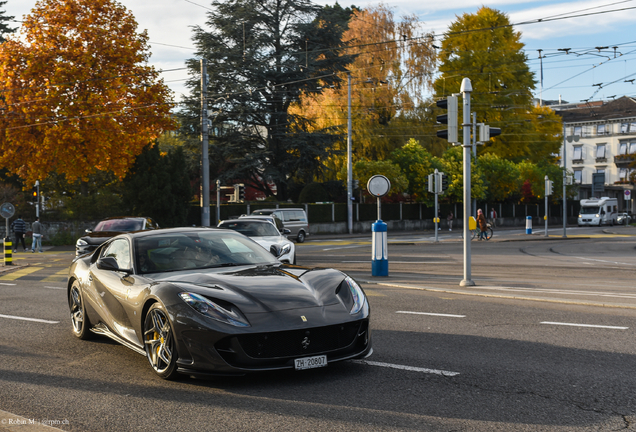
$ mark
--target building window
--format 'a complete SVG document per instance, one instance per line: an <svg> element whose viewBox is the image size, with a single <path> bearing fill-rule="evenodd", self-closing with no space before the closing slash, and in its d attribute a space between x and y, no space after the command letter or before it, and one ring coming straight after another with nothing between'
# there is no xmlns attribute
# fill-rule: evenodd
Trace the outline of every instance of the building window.
<svg viewBox="0 0 636 432"><path fill-rule="evenodd" d="M596 173L600 174L604 174L605 172L605 167L601 167L596 169Z"/></svg>
<svg viewBox="0 0 636 432"><path fill-rule="evenodd" d="M626 168L620 168L619 173L619 179L622 181L626 180L628 176L628 169Z"/></svg>
<svg viewBox="0 0 636 432"><path fill-rule="evenodd" d="M636 154L636 142L631 142L629 148L629 153L633 155Z"/></svg>
<svg viewBox="0 0 636 432"><path fill-rule="evenodd" d="M621 155L625 155L627 152L627 144L629 144L625 142L621 142L620 144L619 142L619 154Z"/></svg>
<svg viewBox="0 0 636 432"><path fill-rule="evenodd" d="M572 159L575 160L582 160L583 158L582 150L582 146L575 146L573 149L573 154Z"/></svg>
<svg viewBox="0 0 636 432"><path fill-rule="evenodd" d="M604 144L599 144L597 145L596 154L596 158L599 159L605 159L606 155L605 153L606 145Z"/></svg>
<svg viewBox="0 0 636 432"><path fill-rule="evenodd" d="M636 133L636 123L632 122L630 126L630 132L632 133Z"/></svg>
<svg viewBox="0 0 636 432"><path fill-rule="evenodd" d="M574 170L574 182L578 184L581 184L582 182L582 170Z"/></svg>
<svg viewBox="0 0 636 432"><path fill-rule="evenodd" d="M599 124L601 125L597 125L597 135L604 135L606 132L606 125L604 124Z"/></svg>
<svg viewBox="0 0 636 432"><path fill-rule="evenodd" d="M621 126L621 133L628 133L629 129L629 124L627 123L622 123Z"/></svg>
<svg viewBox="0 0 636 432"><path fill-rule="evenodd" d="M580 126L575 126L574 129L574 136L581 136L582 134L582 127Z"/></svg>

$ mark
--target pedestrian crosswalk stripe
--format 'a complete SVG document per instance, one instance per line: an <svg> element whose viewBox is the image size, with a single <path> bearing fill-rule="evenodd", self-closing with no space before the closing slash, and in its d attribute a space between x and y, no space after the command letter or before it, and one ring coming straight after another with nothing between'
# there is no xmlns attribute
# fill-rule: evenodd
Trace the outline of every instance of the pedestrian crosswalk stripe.
<svg viewBox="0 0 636 432"><path fill-rule="evenodd" d="M44 282L56 282L65 281L67 277L68 273L68 269L63 269L52 275L51 275L47 277L42 280Z"/></svg>
<svg viewBox="0 0 636 432"><path fill-rule="evenodd" d="M21 269L7 274L0 277L0 280L15 280L21 277L25 276L43 269L43 267L26 267Z"/></svg>

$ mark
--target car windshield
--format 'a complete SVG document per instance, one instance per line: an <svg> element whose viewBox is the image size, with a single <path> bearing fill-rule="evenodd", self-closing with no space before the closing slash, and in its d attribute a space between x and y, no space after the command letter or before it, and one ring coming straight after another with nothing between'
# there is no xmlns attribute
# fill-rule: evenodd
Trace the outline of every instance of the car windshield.
<svg viewBox="0 0 636 432"><path fill-rule="evenodd" d="M104 231L127 232L141 230L143 229L143 220L139 219L113 219L109 220L100 221L92 231Z"/></svg>
<svg viewBox="0 0 636 432"><path fill-rule="evenodd" d="M221 228L225 228L233 230L250 237L276 236L280 236L278 229L271 223L267 222L243 221L237 221L235 222L223 222L218 226Z"/></svg>
<svg viewBox="0 0 636 432"><path fill-rule="evenodd" d="M274 256L257 244L241 235L225 230L212 230L208 231L165 233L142 237L135 239L135 259L139 273L152 273L234 266L239 265L261 265L278 263Z"/></svg>
<svg viewBox="0 0 636 432"><path fill-rule="evenodd" d="M580 212L582 214L598 214L599 212L599 207L595 206L593 207L581 207Z"/></svg>

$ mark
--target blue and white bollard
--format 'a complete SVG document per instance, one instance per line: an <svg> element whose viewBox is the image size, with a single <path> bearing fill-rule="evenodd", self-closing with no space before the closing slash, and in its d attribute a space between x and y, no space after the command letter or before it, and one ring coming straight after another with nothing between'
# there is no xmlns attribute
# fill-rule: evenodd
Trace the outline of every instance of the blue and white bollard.
<svg viewBox="0 0 636 432"><path fill-rule="evenodd" d="M531 216L527 216L526 219L526 234L532 234L532 218Z"/></svg>
<svg viewBox="0 0 636 432"><path fill-rule="evenodd" d="M388 253L387 224L380 220L379 220L372 224L372 276L388 276Z"/></svg>

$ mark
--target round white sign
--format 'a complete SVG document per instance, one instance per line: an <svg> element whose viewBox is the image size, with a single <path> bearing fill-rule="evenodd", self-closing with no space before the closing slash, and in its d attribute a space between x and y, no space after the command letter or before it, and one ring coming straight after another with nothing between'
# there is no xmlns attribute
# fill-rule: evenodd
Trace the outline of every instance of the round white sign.
<svg viewBox="0 0 636 432"><path fill-rule="evenodd" d="M631 200L631 191L629 190L624 190L624 195L625 199L629 200L630 198Z"/></svg>
<svg viewBox="0 0 636 432"><path fill-rule="evenodd" d="M387 194L390 190L391 184L388 178L382 175L375 175L370 178L367 184L367 189L371 195L377 197L381 197Z"/></svg>
<svg viewBox="0 0 636 432"><path fill-rule="evenodd" d="M1 216L7 219L13 216L15 212L15 207L10 203L3 203L0 207L0 216Z"/></svg>

